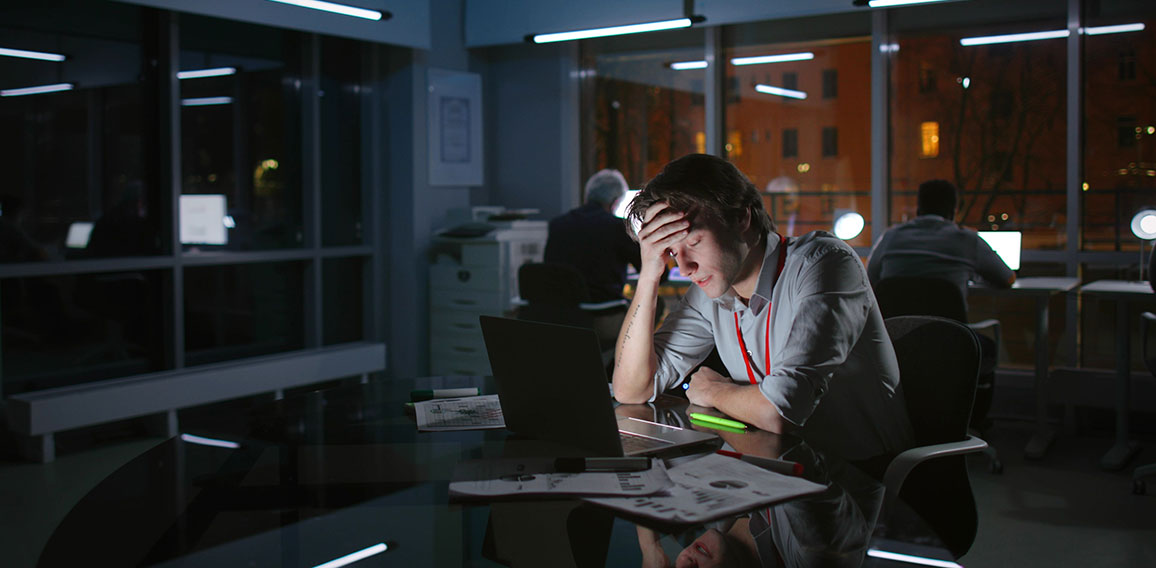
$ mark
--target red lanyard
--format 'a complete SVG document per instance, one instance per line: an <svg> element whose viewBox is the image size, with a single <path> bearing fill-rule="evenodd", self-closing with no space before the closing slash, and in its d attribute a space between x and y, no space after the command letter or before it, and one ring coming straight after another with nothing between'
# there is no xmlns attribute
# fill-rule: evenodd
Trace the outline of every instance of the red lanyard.
<svg viewBox="0 0 1156 568"><path fill-rule="evenodd" d="M745 362L749 380L751 384L757 384L757 380L755 376L742 333L739 324L739 317L738 312L733 312L737 339ZM771 304L769 300L766 310L766 324L764 352L765 356L765 363L764 368L766 373L770 373L769 331ZM780 235L779 252L774 283L776 286L784 268L786 252L785 243L785 236Z"/></svg>

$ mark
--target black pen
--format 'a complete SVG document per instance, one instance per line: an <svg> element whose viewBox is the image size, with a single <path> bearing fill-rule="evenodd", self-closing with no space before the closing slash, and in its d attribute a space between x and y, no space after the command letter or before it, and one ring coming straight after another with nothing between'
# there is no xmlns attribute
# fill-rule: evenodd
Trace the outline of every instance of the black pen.
<svg viewBox="0 0 1156 568"><path fill-rule="evenodd" d="M555 472L566 473L599 472L631 472L648 470L651 466L650 458L644 457L600 457L598 458L556 458L554 464Z"/></svg>

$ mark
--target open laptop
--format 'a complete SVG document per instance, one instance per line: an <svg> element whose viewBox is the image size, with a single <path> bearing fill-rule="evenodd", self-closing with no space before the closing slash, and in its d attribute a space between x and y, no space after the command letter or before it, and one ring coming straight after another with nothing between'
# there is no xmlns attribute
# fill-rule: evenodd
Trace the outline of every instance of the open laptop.
<svg viewBox="0 0 1156 568"><path fill-rule="evenodd" d="M1022 233L1018 231L978 231L978 236L986 241L1011 270L1018 271L1020 267L1020 257L1022 245Z"/></svg>
<svg viewBox="0 0 1156 568"><path fill-rule="evenodd" d="M610 398L598 341L594 331L589 329L487 316L481 316L480 321L507 428L516 433L577 448L598 456L644 455L716 440L716 434L680 428L632 418L617 418Z"/></svg>

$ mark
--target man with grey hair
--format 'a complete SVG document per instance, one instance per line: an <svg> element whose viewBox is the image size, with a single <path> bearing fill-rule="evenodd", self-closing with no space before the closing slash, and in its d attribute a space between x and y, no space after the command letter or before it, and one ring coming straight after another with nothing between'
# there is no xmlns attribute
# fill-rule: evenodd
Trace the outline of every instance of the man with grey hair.
<svg viewBox="0 0 1156 568"><path fill-rule="evenodd" d="M614 215L614 210L629 187L619 170L605 169L593 175L585 185L585 204L551 220L549 224L549 233L544 255L544 262L572 265L581 272L589 290L589 302L598 303L621 299L626 277L626 264L641 265L639 245L631 239L622 220Z"/></svg>

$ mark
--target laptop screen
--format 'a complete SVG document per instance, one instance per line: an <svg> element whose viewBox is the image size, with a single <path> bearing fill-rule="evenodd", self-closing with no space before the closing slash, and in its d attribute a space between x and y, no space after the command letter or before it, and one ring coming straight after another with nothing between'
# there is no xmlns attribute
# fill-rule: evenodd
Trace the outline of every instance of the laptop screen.
<svg viewBox="0 0 1156 568"><path fill-rule="evenodd" d="M985 240L1008 266L1013 271L1020 269L1020 258L1022 239L1022 233L1018 231L979 231L978 235Z"/></svg>

